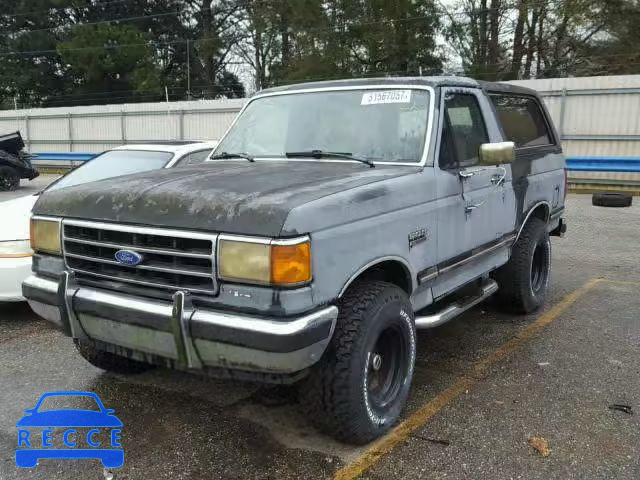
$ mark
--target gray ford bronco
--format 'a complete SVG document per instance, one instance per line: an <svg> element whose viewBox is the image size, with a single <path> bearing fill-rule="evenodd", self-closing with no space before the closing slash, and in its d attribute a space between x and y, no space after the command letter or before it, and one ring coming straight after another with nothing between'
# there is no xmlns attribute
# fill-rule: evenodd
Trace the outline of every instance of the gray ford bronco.
<svg viewBox="0 0 640 480"><path fill-rule="evenodd" d="M502 304L524 314L542 307L548 292L551 260L550 235L562 235L566 227L562 218L566 188L565 163L557 133L537 93L517 86L446 77L337 81L289 86L263 91L250 99L207 162L198 166L142 173L45 192L35 205L32 219L33 273L22 289L34 311L62 328L89 363L109 371L135 373L156 365L262 382L298 384L302 409L317 427L345 442L365 443L383 434L397 421L409 395L416 354L416 330L440 326L496 292Z"/></svg>

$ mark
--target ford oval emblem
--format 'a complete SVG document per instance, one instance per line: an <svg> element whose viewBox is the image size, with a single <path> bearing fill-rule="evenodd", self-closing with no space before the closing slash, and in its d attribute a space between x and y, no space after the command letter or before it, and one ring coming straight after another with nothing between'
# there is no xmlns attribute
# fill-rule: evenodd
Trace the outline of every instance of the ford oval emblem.
<svg viewBox="0 0 640 480"><path fill-rule="evenodd" d="M120 250L115 253L115 257L116 261L122 264L129 266L134 266L138 265L142 262L143 258L140 254L134 251L128 250Z"/></svg>

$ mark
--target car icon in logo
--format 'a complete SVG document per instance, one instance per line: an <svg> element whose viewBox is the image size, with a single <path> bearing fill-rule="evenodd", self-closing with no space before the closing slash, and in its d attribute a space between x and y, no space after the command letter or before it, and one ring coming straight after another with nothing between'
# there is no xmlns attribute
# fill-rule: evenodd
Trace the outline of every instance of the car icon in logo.
<svg viewBox="0 0 640 480"><path fill-rule="evenodd" d="M105 408L97 395L91 392L75 391L48 392L41 396L34 408L25 410L25 415L17 422L18 432L18 446L15 452L15 463L20 468L34 468L40 459L100 459L105 468L120 468L124 462L124 452L120 443L122 423L114 414L114 410ZM81 409L59 409L39 411L44 400L51 397L89 397L95 400L99 410ZM53 448L54 429L64 431L61 435L65 448ZM103 430L108 430L109 441L104 440ZM86 434L76 428L88 429Z"/></svg>
<svg viewBox="0 0 640 480"><path fill-rule="evenodd" d="M120 250L115 253L115 257L116 261L124 265L131 266L137 266L142 262L143 258L140 254L134 251L128 250Z"/></svg>

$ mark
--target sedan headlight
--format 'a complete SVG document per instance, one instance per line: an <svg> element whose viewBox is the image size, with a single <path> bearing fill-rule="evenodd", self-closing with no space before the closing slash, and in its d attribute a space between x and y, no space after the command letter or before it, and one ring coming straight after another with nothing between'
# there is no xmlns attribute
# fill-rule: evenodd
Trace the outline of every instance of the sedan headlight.
<svg viewBox="0 0 640 480"><path fill-rule="evenodd" d="M37 252L44 252L57 255L61 255L61 235L60 231L61 227L61 222L57 219L52 219L32 218L30 226L31 248Z"/></svg>
<svg viewBox="0 0 640 480"><path fill-rule="evenodd" d="M310 241L308 237L292 240L244 239L237 237L229 238L221 237L218 244L218 265L219 277L224 280L270 285L287 286L293 286L308 283L311 279L311 262Z"/></svg>
<svg viewBox="0 0 640 480"><path fill-rule="evenodd" d="M0 241L0 258L19 258L28 257L32 256L32 252L29 240L16 240L12 241Z"/></svg>

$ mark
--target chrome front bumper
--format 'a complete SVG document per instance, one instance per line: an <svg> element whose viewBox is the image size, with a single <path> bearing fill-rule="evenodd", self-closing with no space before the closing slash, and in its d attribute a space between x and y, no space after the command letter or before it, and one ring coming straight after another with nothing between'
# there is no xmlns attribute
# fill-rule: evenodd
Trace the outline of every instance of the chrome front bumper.
<svg viewBox="0 0 640 480"><path fill-rule="evenodd" d="M23 282L23 294L36 313L57 325L69 336L82 340L95 341L172 360L181 368L200 369L208 367L274 374L291 374L303 370L318 361L327 347L333 333L338 313L337 307L331 306L291 319L272 319L194 308L187 293L179 291L174 294L172 303L138 297L77 285L72 274L65 271L59 283L33 274Z"/></svg>

